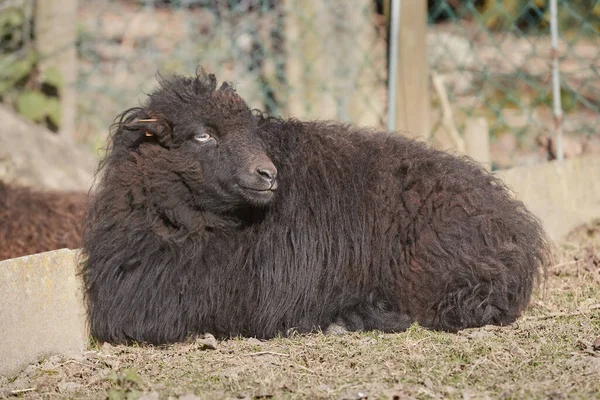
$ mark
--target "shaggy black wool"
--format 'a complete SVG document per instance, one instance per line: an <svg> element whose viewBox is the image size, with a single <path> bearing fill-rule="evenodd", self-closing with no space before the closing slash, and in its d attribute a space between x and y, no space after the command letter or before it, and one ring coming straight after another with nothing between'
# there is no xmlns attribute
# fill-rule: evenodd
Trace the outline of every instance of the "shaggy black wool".
<svg viewBox="0 0 600 400"><path fill-rule="evenodd" d="M548 241L538 220L518 201L513 199L503 183L471 160L429 148L424 144L398 135L332 122L308 122L267 117L252 111L227 82L217 89L216 78L201 71L196 77L173 76L160 79L160 84L143 107L127 110L118 118L107 154L100 166L99 184L85 221L83 271L91 332L102 341L163 343L183 340L190 335L207 331L224 338L238 335L268 338L294 330L304 333L338 323L349 330L403 331L415 321L428 328L451 331L491 324L505 325L515 321L529 302L533 288L550 257Z"/></svg>

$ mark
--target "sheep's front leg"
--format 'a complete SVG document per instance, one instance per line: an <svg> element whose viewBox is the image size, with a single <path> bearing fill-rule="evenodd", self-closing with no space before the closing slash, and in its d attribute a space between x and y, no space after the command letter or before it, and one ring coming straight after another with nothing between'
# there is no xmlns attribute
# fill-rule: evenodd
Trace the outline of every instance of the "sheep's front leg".
<svg viewBox="0 0 600 400"><path fill-rule="evenodd" d="M404 312L396 309L389 303L378 299L373 296L369 296L367 300L349 307L338 314L333 323L327 326L324 334L331 335L342 334L353 331L361 331L378 330L384 332L401 332L406 330L415 320Z"/></svg>

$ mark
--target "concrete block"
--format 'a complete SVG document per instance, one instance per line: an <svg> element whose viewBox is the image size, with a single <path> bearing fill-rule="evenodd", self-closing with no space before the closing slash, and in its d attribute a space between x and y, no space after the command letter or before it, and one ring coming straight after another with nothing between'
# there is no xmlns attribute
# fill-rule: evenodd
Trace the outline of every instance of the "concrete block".
<svg viewBox="0 0 600 400"><path fill-rule="evenodd" d="M521 167L498 171L497 175L510 187L518 198L537 216L541 219L550 237L556 241L562 240L568 232L579 225L595 218L600 218L600 156L594 155L560 161L554 161L525 167Z"/></svg>
<svg viewBox="0 0 600 400"><path fill-rule="evenodd" d="M56 354L71 357L81 356L88 343L85 312L83 303L81 279L76 275L78 251L63 249L0 262L0 375L11 376L27 365L36 362L43 357Z"/></svg>

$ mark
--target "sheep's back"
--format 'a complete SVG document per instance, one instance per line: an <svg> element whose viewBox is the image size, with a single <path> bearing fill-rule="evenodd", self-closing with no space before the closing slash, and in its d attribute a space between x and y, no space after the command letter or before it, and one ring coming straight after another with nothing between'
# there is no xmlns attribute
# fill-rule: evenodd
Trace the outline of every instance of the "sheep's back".
<svg viewBox="0 0 600 400"><path fill-rule="evenodd" d="M513 198L503 183L470 159L431 149L423 143L398 136L332 123L307 123L293 122L268 132L266 141L276 145L270 150L279 168L282 181L281 203L273 210L277 221L273 226L281 227L273 239L289 236L299 237L304 242L277 246L285 252L292 248L306 260L297 261L297 270L306 269L302 277L313 291L309 297L336 304L353 300L336 298L335 287L352 288L342 292L346 296L365 297L375 293L404 311L421 318L422 324L434 324L428 318L433 304L442 303L454 286L457 293L465 288L483 282L506 300L518 303L513 314L518 314L528 303L533 285L549 259L548 242L540 223L519 201ZM293 263L294 257L289 256L288 263ZM328 286L319 285L324 280Z"/></svg>

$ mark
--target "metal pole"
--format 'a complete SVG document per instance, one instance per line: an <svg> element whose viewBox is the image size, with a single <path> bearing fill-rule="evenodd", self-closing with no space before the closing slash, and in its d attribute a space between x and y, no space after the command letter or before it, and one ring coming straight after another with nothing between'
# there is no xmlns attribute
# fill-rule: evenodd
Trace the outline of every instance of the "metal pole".
<svg viewBox="0 0 600 400"><path fill-rule="evenodd" d="M396 110L396 85L398 61L398 43L400 23L400 18L401 0L391 0L391 8L390 12L391 16L390 21L390 39L389 44L390 48L388 68L388 130L392 131L395 130Z"/></svg>
<svg viewBox="0 0 600 400"><path fill-rule="evenodd" d="M552 74L553 96L554 134L556 146L556 159L560 161L564 159L564 154L562 138L562 121L563 113L561 101L561 92L559 64L558 39L557 0L550 0L550 17L551 39Z"/></svg>

